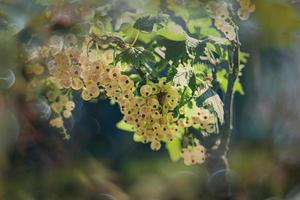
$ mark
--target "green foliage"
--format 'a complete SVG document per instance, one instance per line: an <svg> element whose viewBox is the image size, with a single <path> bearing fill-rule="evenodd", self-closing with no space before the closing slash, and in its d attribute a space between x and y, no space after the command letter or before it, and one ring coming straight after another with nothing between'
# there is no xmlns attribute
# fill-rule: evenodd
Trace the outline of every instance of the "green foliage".
<svg viewBox="0 0 300 200"><path fill-rule="evenodd" d="M196 34L204 36L212 36L219 37L221 36L219 32L213 27L212 23L212 19L205 17L202 18L194 19L188 21L187 25L189 30L192 34Z"/></svg>
<svg viewBox="0 0 300 200"><path fill-rule="evenodd" d="M165 27L157 31L157 34L164 37L165 38L169 40L176 41L185 41L186 37L186 33L185 32L182 28L182 27L177 24L173 22L169 22Z"/></svg>
<svg viewBox="0 0 300 200"><path fill-rule="evenodd" d="M140 66L143 64L150 62L154 62L155 60L155 58L152 52L141 47L136 47L138 48L132 47L129 48L123 51L119 54L117 55L116 60L119 61L129 64L130 64L133 66L139 67Z"/></svg>
<svg viewBox="0 0 300 200"><path fill-rule="evenodd" d="M174 139L173 141L169 142L166 143L166 147L168 151L170 157L172 161L178 161L181 157L181 142L179 138Z"/></svg>
<svg viewBox="0 0 300 200"><path fill-rule="evenodd" d="M189 87L192 91L192 96L194 94L197 88L196 75L193 73L189 81L188 87L189 85Z"/></svg>
<svg viewBox="0 0 300 200"><path fill-rule="evenodd" d="M129 132L134 132L134 130L133 126L125 122L123 121L125 120L120 120L122 121L119 121L116 125L117 128L124 131Z"/></svg>
<svg viewBox="0 0 300 200"><path fill-rule="evenodd" d="M299 11L296 7L286 3L287 2L279 1L262 0L257 2L257 10L256 15L261 23L262 30L263 36L262 42L266 44L274 46L275 45L284 45L296 40L297 34L300 29L300 18Z"/></svg>
<svg viewBox="0 0 300 200"><path fill-rule="evenodd" d="M223 69L223 70L218 71L217 74L217 79L219 83L220 89L224 92L228 91L227 90L227 86L228 82L227 78L227 74L226 70ZM244 95L244 90L242 84L241 84L239 79L237 79L234 85L234 91L240 93L242 95Z"/></svg>
<svg viewBox="0 0 300 200"><path fill-rule="evenodd" d="M50 75L58 86L55 88L47 84L43 89L44 97L51 90L66 95L61 102L56 102L51 105L57 116L49 123L54 127L61 128L65 131L63 120L69 118L74 107L71 100L73 90L81 92L81 96L84 100L93 102L104 96L118 105L123 115L123 119L115 125L118 129L128 132L133 132L133 139L137 142L150 143L152 150L159 150L164 143L172 160L176 161L182 157L187 165L204 162L205 152L204 146L200 145L200 140L211 134L217 135L219 131L219 124L224 123L224 113L222 100L218 95L219 91L223 96L227 91L229 71L232 62L232 52L239 43L237 35L239 30L234 19L238 13L235 7L215 1L221 11L215 8L208 12L207 8L211 5L206 1L172 1L147 0L143 1L122 1L121 6L109 1L99 5L96 1L90 1L85 5L94 16L78 10L79 26L75 25L72 30L76 30L78 34L76 41L80 41L76 47L70 48L80 55L72 54L66 46L66 38L57 36L52 41L51 45L44 47L51 54L42 59L37 59L40 65L48 64L48 60L55 60ZM238 76L234 86L233 91L245 94ZM248 54L239 51L241 63L246 64ZM197 128L199 134L188 133L191 127ZM63 76L64 73L72 76ZM241 65L238 70L243 70ZM56 11L51 10L52 15Z"/></svg>
<svg viewBox="0 0 300 200"><path fill-rule="evenodd" d="M133 26L134 28L139 30L142 31L149 32L153 31L154 27L154 25L156 25L158 30L164 26L163 23L167 20L167 16L165 15L160 15L158 16L145 16L138 19L136 21Z"/></svg>

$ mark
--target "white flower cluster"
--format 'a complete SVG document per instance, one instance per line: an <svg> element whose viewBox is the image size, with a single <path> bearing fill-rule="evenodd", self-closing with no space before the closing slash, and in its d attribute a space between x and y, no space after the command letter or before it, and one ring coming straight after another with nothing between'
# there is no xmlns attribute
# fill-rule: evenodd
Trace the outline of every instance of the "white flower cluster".
<svg viewBox="0 0 300 200"><path fill-rule="evenodd" d="M240 7L241 8L239 8L237 13L241 20L247 20L252 12L254 12L256 7L255 5L251 3L251 0L237 0L238 4L239 2Z"/></svg>
<svg viewBox="0 0 300 200"><path fill-rule="evenodd" d="M190 146L186 148L183 148L182 151L181 155L184 161L184 164L188 166L196 164L200 164L204 162L205 160L205 149L202 145L198 144L194 145L196 146Z"/></svg>
<svg viewBox="0 0 300 200"><path fill-rule="evenodd" d="M214 24L218 30L220 30L225 36L228 40L232 41L236 40L236 28L233 24L231 20L230 15L228 8L228 5L224 2L210 1L207 6L208 12L209 12L211 17L214 21Z"/></svg>

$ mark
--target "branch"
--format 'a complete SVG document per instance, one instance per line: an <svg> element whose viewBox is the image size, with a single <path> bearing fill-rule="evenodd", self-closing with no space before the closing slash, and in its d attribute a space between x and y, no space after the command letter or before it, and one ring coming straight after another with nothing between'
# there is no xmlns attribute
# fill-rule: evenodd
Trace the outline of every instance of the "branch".
<svg viewBox="0 0 300 200"><path fill-rule="evenodd" d="M222 157L222 156L226 157L227 154L229 149L230 140L232 132L233 127L232 123L233 111L234 87L236 79L237 80L239 73L239 69L240 61L239 54L240 48L239 43L238 41L232 44L232 46L228 47L228 68L227 89L225 94L224 105L224 122L222 126L221 127L221 137L220 144L217 150L212 150L210 154L214 157Z"/></svg>
<svg viewBox="0 0 300 200"><path fill-rule="evenodd" d="M233 107L234 85L237 78L239 74L239 67L240 63L239 56L239 52L240 48L238 43L235 43L232 48L232 52L230 48L228 52L229 54L229 64L228 81L227 90L225 95L224 106L224 123L222 127L222 132L221 143L219 149L222 153L222 154L226 156L227 152L228 152L229 148L230 139L233 127L232 126Z"/></svg>
<svg viewBox="0 0 300 200"><path fill-rule="evenodd" d="M224 123L221 128L221 133L220 144L217 150L209 150L208 153L206 163L206 167L210 177L211 177L216 173L221 170L225 170L229 169L228 158L227 160L227 155L229 148L230 140L232 132L233 101L234 93L234 85L237 78L239 74L239 67L240 63L239 56L239 52L240 50L238 36L236 42L232 46L228 47L228 81L227 90L225 94L224 107ZM231 184L228 180L225 173L220 177L218 178L219 184L211 186L215 187L214 195L219 199L222 200L232 199L234 194L232 192L231 188Z"/></svg>
<svg viewBox="0 0 300 200"><path fill-rule="evenodd" d="M117 36L107 35L99 36L94 33L91 33L90 36L92 40L93 41L98 44L100 45L107 44L115 43L116 45L122 49L126 49L129 48L129 45L121 38Z"/></svg>

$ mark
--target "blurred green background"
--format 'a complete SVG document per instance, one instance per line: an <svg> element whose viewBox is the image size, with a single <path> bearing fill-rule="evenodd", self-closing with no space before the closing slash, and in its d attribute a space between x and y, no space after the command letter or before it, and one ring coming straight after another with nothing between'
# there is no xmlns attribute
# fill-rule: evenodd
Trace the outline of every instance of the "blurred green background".
<svg viewBox="0 0 300 200"><path fill-rule="evenodd" d="M111 106L108 101L101 100L95 104L76 100L77 105L74 117L67 123L72 135L71 141L63 141L55 129L50 129L46 121L40 118L38 105L25 102L24 89L26 83L21 69L23 65L22 54L22 44L29 42L32 36L42 38L49 34L49 23L46 19L48 5L46 0L0 0L0 78L1 85L0 94L0 199L8 200L57 199L144 200L204 200L215 199L212 181L216 177L208 177L204 166L185 167L181 162L174 163L169 159L165 148L158 152L152 152L148 146L132 142L132 134L122 132L114 126L122 117L116 106ZM245 95L236 94L234 110L234 133L229 158L231 168L230 175L235 193L235 199L242 200L288 199L295 200L300 199L300 78L300 0L257 0L255 13L250 20L240 25L242 50L250 53L249 62L243 72L242 82L244 86ZM57 21L70 28L77 22L69 21L68 11L77 1L65 1L65 5L60 5L58 15L62 13L68 16L61 21ZM120 7L127 2L134 3L139 0L112 1ZM15 82L10 72L14 73L16 77Z"/></svg>

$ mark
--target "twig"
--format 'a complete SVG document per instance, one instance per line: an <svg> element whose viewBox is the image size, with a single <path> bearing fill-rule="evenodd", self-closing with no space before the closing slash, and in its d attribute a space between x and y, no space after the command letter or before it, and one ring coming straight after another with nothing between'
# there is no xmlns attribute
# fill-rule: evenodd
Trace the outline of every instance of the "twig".
<svg viewBox="0 0 300 200"><path fill-rule="evenodd" d="M138 31L135 37L133 42L132 42L131 46L134 46L137 41L140 34L140 31Z"/></svg>
<svg viewBox="0 0 300 200"><path fill-rule="evenodd" d="M94 42L101 45L102 44L109 44L114 43L122 49L127 49L129 46L123 39L117 36L107 35L99 36L94 33L91 33L90 36Z"/></svg>

